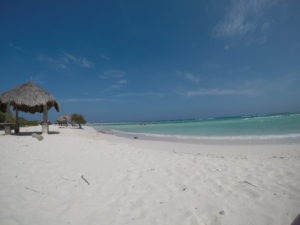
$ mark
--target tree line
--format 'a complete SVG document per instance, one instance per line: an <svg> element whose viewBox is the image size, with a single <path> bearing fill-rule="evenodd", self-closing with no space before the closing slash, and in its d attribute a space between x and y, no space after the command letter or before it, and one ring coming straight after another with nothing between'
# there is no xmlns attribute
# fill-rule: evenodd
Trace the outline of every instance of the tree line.
<svg viewBox="0 0 300 225"><path fill-rule="evenodd" d="M39 121L37 120L28 120L22 117L19 117L19 122L20 126L34 126L39 125ZM15 123L16 121L16 120L12 112L10 110L9 115L9 121L7 122ZM4 113L0 111L0 123L6 122L5 119L6 116L5 113Z"/></svg>
<svg viewBox="0 0 300 225"><path fill-rule="evenodd" d="M83 115L74 113L74 114L71 115L71 122L74 123L78 124L80 129L82 128L82 124L86 124L86 121ZM38 120L28 120L22 117L19 117L19 122L20 126L35 126L39 125L40 121ZM9 112L9 121L5 121L5 117L6 117L5 113L4 113L0 111L0 123L8 122L15 123L16 121L16 120L12 112Z"/></svg>

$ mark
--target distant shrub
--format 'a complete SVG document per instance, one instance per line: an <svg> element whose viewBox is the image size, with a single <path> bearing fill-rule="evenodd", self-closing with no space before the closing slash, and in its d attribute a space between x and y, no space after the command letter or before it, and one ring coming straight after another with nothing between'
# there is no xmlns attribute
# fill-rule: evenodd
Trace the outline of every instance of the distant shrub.
<svg viewBox="0 0 300 225"><path fill-rule="evenodd" d="M81 114L75 114L77 113L71 115L71 120L73 123L77 123L78 124L80 129L82 128L81 125L82 124L86 124L86 120L85 119Z"/></svg>

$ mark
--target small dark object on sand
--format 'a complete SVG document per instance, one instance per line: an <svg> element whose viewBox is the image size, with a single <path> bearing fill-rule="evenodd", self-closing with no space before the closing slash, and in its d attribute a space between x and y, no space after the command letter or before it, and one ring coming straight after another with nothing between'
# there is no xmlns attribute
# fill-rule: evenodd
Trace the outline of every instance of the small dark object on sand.
<svg viewBox="0 0 300 225"><path fill-rule="evenodd" d="M136 136L134 136L134 139L138 139L138 137Z"/></svg>
<svg viewBox="0 0 300 225"><path fill-rule="evenodd" d="M218 213L221 215L224 215L225 214L224 210L222 210Z"/></svg>
<svg viewBox="0 0 300 225"><path fill-rule="evenodd" d="M85 182L86 183L89 185L90 185L89 181L85 179L83 175L81 175L81 177Z"/></svg>
<svg viewBox="0 0 300 225"><path fill-rule="evenodd" d="M258 187L257 186L245 180L244 181L240 181L240 183L244 183L254 187Z"/></svg>

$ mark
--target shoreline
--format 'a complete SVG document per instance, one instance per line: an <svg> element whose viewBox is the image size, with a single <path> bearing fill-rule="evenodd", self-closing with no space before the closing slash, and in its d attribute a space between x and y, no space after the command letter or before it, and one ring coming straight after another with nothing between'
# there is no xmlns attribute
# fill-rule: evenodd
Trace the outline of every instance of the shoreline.
<svg viewBox="0 0 300 225"><path fill-rule="evenodd" d="M91 127L100 133L110 135L114 135L120 137L131 139L136 139L157 141L174 142L180 143L181 142L185 143L202 144L210 144L212 145L217 144L222 145L220 144L233 145L241 145L245 144L245 145L268 144L300 144L300 134L275 135L270 135L240 136L195 136L173 135L156 134L146 133L141 133L129 132L98 127L92 126L87 127Z"/></svg>
<svg viewBox="0 0 300 225"><path fill-rule="evenodd" d="M180 142L202 144L200 143L215 144L265 144L300 143L300 113L280 113L279 114L247 116L221 117L190 120L184 120L141 122L107 123L98 123L88 124L103 133L113 134L118 136L132 138L139 138L147 140L156 140Z"/></svg>

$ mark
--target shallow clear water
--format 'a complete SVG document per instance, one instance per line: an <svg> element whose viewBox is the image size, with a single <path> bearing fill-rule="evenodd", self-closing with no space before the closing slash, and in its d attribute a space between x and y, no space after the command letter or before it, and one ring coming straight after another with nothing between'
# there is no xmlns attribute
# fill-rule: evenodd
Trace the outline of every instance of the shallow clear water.
<svg viewBox="0 0 300 225"><path fill-rule="evenodd" d="M300 136L300 113L288 113L284 114L269 115L257 116L242 116L236 117L214 118L193 120L177 121L168 121L140 123L122 123L100 124L93 124L94 127L129 132L149 134L160 135L192 136L197 137L226 137L231 136L276 136L278 137L283 136Z"/></svg>

